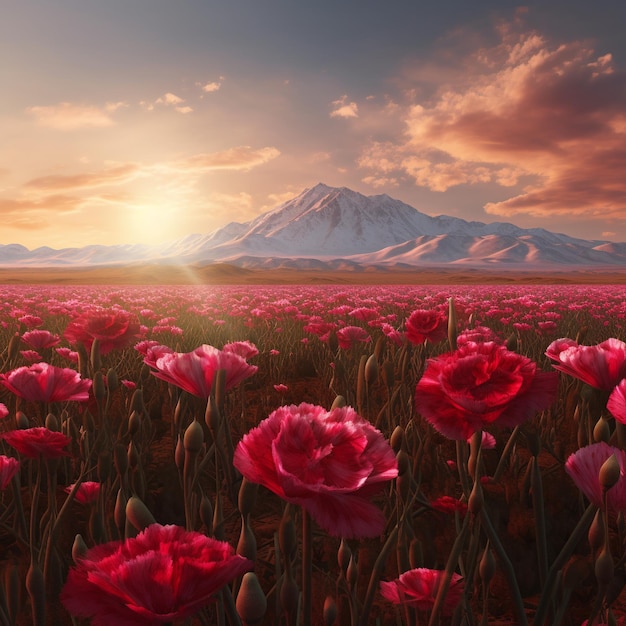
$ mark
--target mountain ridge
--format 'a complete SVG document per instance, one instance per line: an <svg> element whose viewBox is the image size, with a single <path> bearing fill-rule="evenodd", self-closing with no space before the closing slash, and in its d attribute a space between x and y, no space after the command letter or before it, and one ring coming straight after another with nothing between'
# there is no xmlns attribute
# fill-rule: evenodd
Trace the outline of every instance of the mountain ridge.
<svg viewBox="0 0 626 626"><path fill-rule="evenodd" d="M20 244L0 244L0 267L87 267L129 264L143 262L167 264L198 264L227 263L246 268L280 267L326 267L330 270L340 267L435 267L439 266L523 268L604 267L626 267L626 243L580 239L541 228L524 229L508 222L483 223L446 215L430 216L386 194L366 196L346 187L335 188L319 183L287 201L245 223L232 222L207 234L192 234L177 240L159 244L90 245L79 248L54 249L44 246L29 250Z"/></svg>

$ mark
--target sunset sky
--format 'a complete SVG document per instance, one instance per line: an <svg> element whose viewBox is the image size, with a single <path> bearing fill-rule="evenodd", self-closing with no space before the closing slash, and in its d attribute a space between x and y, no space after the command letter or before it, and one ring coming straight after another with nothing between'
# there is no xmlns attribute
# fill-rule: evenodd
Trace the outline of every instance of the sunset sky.
<svg viewBox="0 0 626 626"><path fill-rule="evenodd" d="M347 187L368 195L385 193L431 215L446 214L482 222L509 221L523 227L540 227L588 239L626 240L626 3L620 0L544 0L523 5L503 0L412 2L405 0L167 0L20 0L3 12L0 22L0 244L20 243L30 248L169 241L193 233L207 233L232 221L245 222L317 183Z"/></svg>

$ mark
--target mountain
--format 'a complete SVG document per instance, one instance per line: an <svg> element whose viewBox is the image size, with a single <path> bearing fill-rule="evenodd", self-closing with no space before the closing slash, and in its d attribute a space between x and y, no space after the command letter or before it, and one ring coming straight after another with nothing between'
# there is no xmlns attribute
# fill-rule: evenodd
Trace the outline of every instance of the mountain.
<svg viewBox="0 0 626 626"><path fill-rule="evenodd" d="M153 246L145 244L104 246L95 245L57 250L47 247L30 250L18 244L0 245L0 265L13 267L26 266L84 267L148 262L190 264L230 263L241 267L345 269L357 270L366 267L435 267L439 266L523 268L567 269L571 267L626 267L626 243L579 239L538 228L524 229L509 223L498 222L487 224L444 215L433 217L387 195L366 196L346 188L334 188L319 184L247 223L231 223L206 235L195 234L176 241Z"/></svg>

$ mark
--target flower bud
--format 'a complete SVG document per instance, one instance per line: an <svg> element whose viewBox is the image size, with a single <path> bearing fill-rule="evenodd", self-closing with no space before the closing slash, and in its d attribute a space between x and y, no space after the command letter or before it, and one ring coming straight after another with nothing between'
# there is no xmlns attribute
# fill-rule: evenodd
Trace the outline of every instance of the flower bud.
<svg viewBox="0 0 626 626"><path fill-rule="evenodd" d="M136 496L131 496L128 500L125 511L127 520L138 530L141 531L150 525L155 523L156 521L151 513L144 503Z"/></svg>
<svg viewBox="0 0 626 626"><path fill-rule="evenodd" d="M595 563L595 573L598 583L601 587L606 586L612 581L614 573L614 566L612 557L609 549L605 546L600 553Z"/></svg>
<svg viewBox="0 0 626 626"><path fill-rule="evenodd" d="M258 491L258 484L250 481L250 480L244 477L239 488L238 499L238 509L242 516L246 516L250 515L255 504Z"/></svg>
<svg viewBox="0 0 626 626"><path fill-rule="evenodd" d="M346 407L347 403L345 397L341 395L337 395L334 400L331 406L331 410L338 408Z"/></svg>
<svg viewBox="0 0 626 626"><path fill-rule="evenodd" d="M346 575L347 569L349 565L350 561L352 557L352 552L349 546L344 539L342 539L338 551L338 564L343 574Z"/></svg>
<svg viewBox="0 0 626 626"><path fill-rule="evenodd" d="M385 359L382 365L382 377L384 382L388 389L390 389L393 387L395 380L395 370L394 363L389 359Z"/></svg>
<svg viewBox="0 0 626 626"><path fill-rule="evenodd" d="M605 531L603 517L603 513L601 509L598 509L590 526L588 532L588 541L593 552L597 552L604 543L605 535Z"/></svg>
<svg viewBox="0 0 626 626"><path fill-rule="evenodd" d="M375 355L373 353L367 360L365 366L364 374L366 383L370 385L374 384L378 378L378 374L379 370L378 366L378 362Z"/></svg>
<svg viewBox="0 0 626 626"><path fill-rule="evenodd" d="M391 447L396 454L401 450L404 439L404 430L401 425L396 426L391 435L389 443Z"/></svg>
<svg viewBox="0 0 626 626"><path fill-rule="evenodd" d="M92 386L95 398L100 402L102 402L106 396L106 390L104 380L104 376L100 370L96 370L93 377L93 384Z"/></svg>
<svg viewBox="0 0 626 626"><path fill-rule="evenodd" d="M75 564L78 564L79 560L87 553L88 548L81 534L76 534L71 550L72 558Z"/></svg>
<svg viewBox="0 0 626 626"><path fill-rule="evenodd" d="M601 416L597 421L594 427L593 432L593 438L595 443L603 442L608 443L611 436L610 427L606 419Z"/></svg>
<svg viewBox="0 0 626 626"><path fill-rule="evenodd" d="M238 555L248 558L252 561L256 561L257 551L257 544L255 536L249 524L249 521L247 517L242 516L242 522L240 535L236 551Z"/></svg>
<svg viewBox="0 0 626 626"><path fill-rule="evenodd" d="M267 601L264 593L254 572L248 572L243 575L236 601L236 609L239 616L245 626L251 626L262 623L264 617L267 609Z"/></svg>
<svg viewBox="0 0 626 626"><path fill-rule="evenodd" d="M325 598L323 610L323 614L324 626L332 626L335 622L337 618L338 613L337 608L335 601L333 597L329 595Z"/></svg>
<svg viewBox="0 0 626 626"><path fill-rule="evenodd" d="M448 337L450 348L453 351L457 349L457 319L456 310L454 300L451 296L448 300Z"/></svg>
<svg viewBox="0 0 626 626"><path fill-rule="evenodd" d="M106 377L107 387L110 393L116 391L119 387L119 381L116 370L114 368L110 368L107 372Z"/></svg>
<svg viewBox="0 0 626 626"><path fill-rule="evenodd" d="M358 577L358 568L357 563L354 554L350 557L350 561L346 573L346 578L349 585L352 590L354 590Z"/></svg>
<svg viewBox="0 0 626 626"><path fill-rule="evenodd" d="M496 573L496 562L493 553L490 548L488 543L486 544L479 566L479 572L483 585L487 588Z"/></svg>
<svg viewBox="0 0 626 626"><path fill-rule="evenodd" d="M202 427L198 421L194 419L185 431L183 442L184 447L186 452L197 453L201 450L204 442L204 435Z"/></svg>
<svg viewBox="0 0 626 626"><path fill-rule="evenodd" d="M128 434L134 436L138 432L141 425L141 419L140 414L136 411L132 411L129 417L128 422Z"/></svg>
<svg viewBox="0 0 626 626"><path fill-rule="evenodd" d="M30 428L30 424L27 416L21 411L16 411L16 428L21 430Z"/></svg>
<svg viewBox="0 0 626 626"><path fill-rule="evenodd" d="M59 425L58 420L54 414L50 413L46 416L45 423L45 427L49 430L59 432Z"/></svg>
<svg viewBox="0 0 626 626"><path fill-rule="evenodd" d="M15 333L11 338L8 345L8 352L9 360L15 359L19 353L21 345L21 338L19 334Z"/></svg>
<svg viewBox="0 0 626 626"><path fill-rule="evenodd" d="M599 480L600 484L605 491L611 488L619 481L621 473L621 467L614 453L602 464L602 465L599 471Z"/></svg>
<svg viewBox="0 0 626 626"><path fill-rule="evenodd" d="M97 372L101 369L102 365L100 353L100 343L99 339L95 338L92 343L91 350L90 358L92 370L93 372Z"/></svg>

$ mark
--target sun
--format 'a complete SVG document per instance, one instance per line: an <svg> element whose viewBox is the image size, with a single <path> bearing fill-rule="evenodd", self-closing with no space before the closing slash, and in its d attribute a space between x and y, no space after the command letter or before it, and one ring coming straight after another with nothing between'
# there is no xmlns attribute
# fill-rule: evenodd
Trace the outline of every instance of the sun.
<svg viewBox="0 0 626 626"><path fill-rule="evenodd" d="M185 235L181 231L183 222L180 210L167 199L152 198L134 204L128 208L127 233L127 242L149 244L153 245L172 241Z"/></svg>

